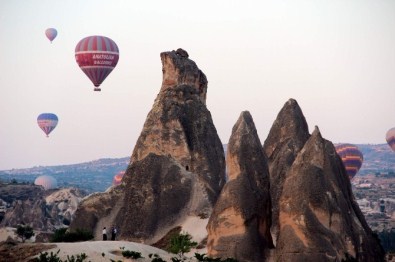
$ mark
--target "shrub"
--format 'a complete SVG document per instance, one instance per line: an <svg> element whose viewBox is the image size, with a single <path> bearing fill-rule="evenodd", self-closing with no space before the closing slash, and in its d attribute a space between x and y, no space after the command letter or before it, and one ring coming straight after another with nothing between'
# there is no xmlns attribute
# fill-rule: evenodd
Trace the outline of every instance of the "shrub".
<svg viewBox="0 0 395 262"><path fill-rule="evenodd" d="M33 262L61 262L60 258L56 255L60 252L60 248L56 253L51 252L49 255L48 252L40 252L40 253L39 257L33 259Z"/></svg>
<svg viewBox="0 0 395 262"><path fill-rule="evenodd" d="M190 252L191 248L198 246L196 242L192 241L192 237L190 234L186 233L178 233L180 234L173 235L171 239L170 240L170 244L168 247L167 251L168 251L174 254L177 254L181 257L179 258L183 257L184 253Z"/></svg>
<svg viewBox="0 0 395 262"><path fill-rule="evenodd" d="M27 225L19 225L17 226L17 230L16 232L19 238L20 237L23 243L26 239L30 239L34 234L32 227L31 227Z"/></svg>
<svg viewBox="0 0 395 262"><path fill-rule="evenodd" d="M143 258L140 252L137 252L128 250L124 250L123 252L122 250L122 256L128 258L136 259Z"/></svg>
<svg viewBox="0 0 395 262"><path fill-rule="evenodd" d="M76 229L76 231L67 232L67 228L62 228L55 230L54 234L51 239L51 242L72 242L87 241L93 239L94 237L91 231L86 230L82 229Z"/></svg>
<svg viewBox="0 0 395 262"><path fill-rule="evenodd" d="M179 258L175 257L172 257L171 260L173 262L182 262L183 260Z"/></svg>
<svg viewBox="0 0 395 262"><path fill-rule="evenodd" d="M150 259L151 258L152 258L151 262L167 262L161 258L158 254L150 254L148 255Z"/></svg>
<svg viewBox="0 0 395 262"><path fill-rule="evenodd" d="M46 252L40 253L39 257L33 259L32 261L35 262L82 262L86 260L88 256L84 253L79 254L75 256L73 254L70 258L69 254L67 257L67 260L64 261L62 260L58 257L58 253L60 252L60 248L56 253L51 252L49 255L48 252Z"/></svg>

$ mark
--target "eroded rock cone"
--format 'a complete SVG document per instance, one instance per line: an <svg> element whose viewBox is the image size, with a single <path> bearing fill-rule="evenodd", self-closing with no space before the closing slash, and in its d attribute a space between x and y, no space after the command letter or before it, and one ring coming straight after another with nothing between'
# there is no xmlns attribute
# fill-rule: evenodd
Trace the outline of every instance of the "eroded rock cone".
<svg viewBox="0 0 395 262"><path fill-rule="evenodd" d="M383 261L383 253L376 238L374 237L353 197L350 182L332 143L322 138L317 126L313 133L300 152L291 167L284 182L279 204L279 224L280 228L276 251L275 261L341 261L354 258L358 261Z"/></svg>
<svg viewBox="0 0 395 262"><path fill-rule="evenodd" d="M307 123L301 109L295 99L289 99L282 108L272 126L268 136L263 145L264 150L268 159L270 178L270 193L272 201L272 231L274 243L277 240L279 227L279 200L282 193L284 182L288 171L300 150L301 150L310 136Z"/></svg>
<svg viewBox="0 0 395 262"><path fill-rule="evenodd" d="M80 212L84 217L78 216L78 209L72 228L86 225L85 221L92 221L87 226L96 232L100 232L103 226L118 225L120 233L119 237L123 239L138 240L149 244L158 239L174 227L180 225L186 216L197 216L208 217L216 201L225 182L225 162L223 148L210 114L206 106L207 79L203 73L189 57L186 51L179 49L175 51L161 53L163 76L162 86L152 108L147 117L142 131L133 151L130 164L124 177L123 185L107 193L94 196L97 200L91 201L84 201L80 208ZM113 208L102 210L100 206L101 199L111 200ZM154 211L160 210L160 218ZM184 191L188 188L189 195ZM168 207L167 211L161 207Z"/></svg>
<svg viewBox="0 0 395 262"><path fill-rule="evenodd" d="M271 207L269 191L269 174L265 156L252 118L249 112L242 112L236 124L234 125L227 149L227 164L229 180L224 187L214 209L207 226L208 236L208 240L207 247L209 256L214 257L229 258L227 257L235 258L239 261L263 261L269 248L273 246L270 233L271 215Z"/></svg>

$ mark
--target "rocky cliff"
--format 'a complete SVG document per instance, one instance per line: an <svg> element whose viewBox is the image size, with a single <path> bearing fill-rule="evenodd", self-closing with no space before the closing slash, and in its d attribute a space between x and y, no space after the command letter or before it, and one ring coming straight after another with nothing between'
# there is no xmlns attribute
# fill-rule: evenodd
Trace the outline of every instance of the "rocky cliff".
<svg viewBox="0 0 395 262"><path fill-rule="evenodd" d="M72 229L81 227L86 228L99 232L102 227L115 224L119 227L121 238L150 243L158 239L174 227L180 225L187 215L205 217L209 216L223 186L225 182L225 162L223 148L212 120L211 115L206 106L207 78L193 61L188 58L188 53L181 49L174 51L161 53L163 80L161 88L152 108L147 117L143 129L134 149L129 166L124 177L122 185L108 192L90 197L83 202L77 211L76 218L71 225ZM107 203L104 207L104 212L102 206L103 200Z"/></svg>
<svg viewBox="0 0 395 262"><path fill-rule="evenodd" d="M0 198L1 202L5 203L5 213L0 225L0 227L11 226L9 227L14 227L19 224L23 224L30 225L34 230L41 231L50 231L60 227L68 226L73 217L79 202L85 194L78 189L72 188L57 189L45 191L42 187L34 185L20 185L0 185Z"/></svg>
<svg viewBox="0 0 395 262"><path fill-rule="evenodd" d="M209 256L226 258L228 257L235 258L239 261L262 261L268 254L268 250L273 247L270 231L271 221L271 205L269 187L269 173L266 158L252 118L249 112L245 111L240 116L233 128L227 149L226 159L229 179L223 189L214 209L207 226L208 236L208 240L207 247Z"/></svg>

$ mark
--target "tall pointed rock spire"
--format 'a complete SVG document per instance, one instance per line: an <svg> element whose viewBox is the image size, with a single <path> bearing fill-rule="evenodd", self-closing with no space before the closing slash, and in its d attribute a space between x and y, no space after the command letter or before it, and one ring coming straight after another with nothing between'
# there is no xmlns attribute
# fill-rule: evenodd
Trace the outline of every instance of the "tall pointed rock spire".
<svg viewBox="0 0 395 262"><path fill-rule="evenodd" d="M340 261L353 257L358 261L382 261L383 254L378 242L373 235L353 198L350 182L332 143L322 138L320 130L316 127L313 133L297 156L290 169L283 186L283 190L280 200L280 210L279 214L280 228L275 260L282 261L325 261L329 260Z"/></svg>
<svg viewBox="0 0 395 262"><path fill-rule="evenodd" d="M249 112L245 111L241 114L236 124L234 125L227 149L227 165L229 177L229 181L225 185L215 206L207 227L208 233L208 255L212 257L220 257L224 258L229 257L235 258L239 261L263 261L272 245L270 232L271 208L269 190L269 178L268 169L265 156L252 118Z"/></svg>
<svg viewBox="0 0 395 262"><path fill-rule="evenodd" d="M309 136L309 132L307 123L301 109L295 99L289 99L282 108L272 126L268 136L263 145L264 150L268 159L270 178L270 190L272 201L272 231L274 243L276 241L279 228L279 201L286 175L296 156L303 147Z"/></svg>

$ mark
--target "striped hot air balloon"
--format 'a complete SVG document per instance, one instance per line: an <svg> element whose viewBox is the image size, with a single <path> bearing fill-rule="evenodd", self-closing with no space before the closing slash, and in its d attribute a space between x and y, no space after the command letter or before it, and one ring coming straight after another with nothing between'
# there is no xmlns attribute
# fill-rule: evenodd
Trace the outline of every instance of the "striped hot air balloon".
<svg viewBox="0 0 395 262"><path fill-rule="evenodd" d="M361 167L362 165L363 159L363 155L361 151L359 150L357 146L350 144L340 144L336 146L336 151L337 153L340 157L345 167L347 173L350 179L351 180L357 173Z"/></svg>
<svg viewBox="0 0 395 262"><path fill-rule="evenodd" d="M395 150L395 127L387 131L386 136L386 140L388 144L394 152Z"/></svg>
<svg viewBox="0 0 395 262"><path fill-rule="evenodd" d="M113 183L111 183L115 186L117 186L121 184L123 176L124 176L125 172L126 171L121 171L115 175L113 179Z"/></svg>
<svg viewBox="0 0 395 262"><path fill-rule="evenodd" d="M79 66L82 70L89 78L95 86L94 91L98 91L102 90L99 87L101 84L117 65L119 57L119 50L115 42L109 38L104 36L88 36L90 37L83 38L77 45L75 49L75 59Z"/></svg>
<svg viewBox="0 0 395 262"><path fill-rule="evenodd" d="M46 29L45 33L46 37L51 41L52 44L52 41L56 38L57 34L57 30L54 28L48 28L49 29Z"/></svg>
<svg viewBox="0 0 395 262"><path fill-rule="evenodd" d="M37 119L37 122L39 126L44 132L47 136L52 132L57 125L58 121L58 117L55 114L51 113L43 113L39 115Z"/></svg>

